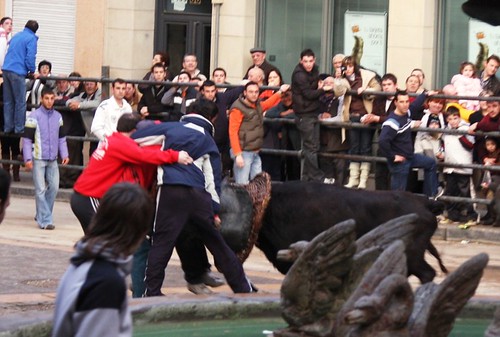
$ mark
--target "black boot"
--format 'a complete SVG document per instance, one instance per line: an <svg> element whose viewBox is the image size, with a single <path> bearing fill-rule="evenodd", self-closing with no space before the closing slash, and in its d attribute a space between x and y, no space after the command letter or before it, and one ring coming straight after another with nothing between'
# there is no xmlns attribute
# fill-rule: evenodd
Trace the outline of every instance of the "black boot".
<svg viewBox="0 0 500 337"><path fill-rule="evenodd" d="M15 182L19 182L20 180L20 165L12 165L13 179Z"/></svg>
<svg viewBox="0 0 500 337"><path fill-rule="evenodd" d="M8 163L3 163L2 166L5 171L10 175L10 169L11 165ZM10 160L10 153L2 153L2 159L5 160Z"/></svg>

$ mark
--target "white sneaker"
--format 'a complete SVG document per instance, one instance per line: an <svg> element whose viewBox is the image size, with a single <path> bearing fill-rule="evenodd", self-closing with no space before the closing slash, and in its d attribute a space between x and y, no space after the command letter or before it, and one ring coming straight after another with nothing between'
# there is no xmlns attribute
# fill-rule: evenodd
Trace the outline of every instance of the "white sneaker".
<svg viewBox="0 0 500 337"><path fill-rule="evenodd" d="M334 184L335 180L334 178L325 178L323 182L325 184Z"/></svg>

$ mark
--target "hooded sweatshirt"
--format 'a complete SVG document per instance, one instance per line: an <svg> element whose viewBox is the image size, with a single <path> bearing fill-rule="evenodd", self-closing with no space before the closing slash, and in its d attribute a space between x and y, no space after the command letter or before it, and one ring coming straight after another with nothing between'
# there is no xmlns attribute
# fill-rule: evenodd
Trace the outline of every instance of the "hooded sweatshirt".
<svg viewBox="0 0 500 337"><path fill-rule="evenodd" d="M132 256L118 256L108 249L99 252L101 247L96 245L90 254L86 250L87 243L80 241L76 245L76 252L70 261L70 265L66 271L58 287L52 337L85 336L112 336L121 337L132 336L132 322L127 299L125 278L130 272L132 264Z"/></svg>

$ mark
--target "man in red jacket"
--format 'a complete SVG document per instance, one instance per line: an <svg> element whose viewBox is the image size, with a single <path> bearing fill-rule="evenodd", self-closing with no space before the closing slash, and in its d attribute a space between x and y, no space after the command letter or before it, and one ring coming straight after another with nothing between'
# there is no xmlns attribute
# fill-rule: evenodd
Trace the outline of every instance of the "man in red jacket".
<svg viewBox="0 0 500 337"><path fill-rule="evenodd" d="M186 165L191 164L193 160L185 151L180 151L142 148L129 136L135 131L139 118L132 114L125 114L118 120L117 131L102 141L92 156L88 165L74 185L74 193L71 199L71 207L80 222L85 233L92 217L95 213L100 199L111 186L119 182L130 182L137 183L146 188L150 187L150 177L141 166L149 164L156 165L178 163Z"/></svg>
<svg viewBox="0 0 500 337"><path fill-rule="evenodd" d="M136 183L149 190L154 181L155 169L157 165L176 163L188 165L194 161L185 151L177 151L171 150L163 151L159 148L141 148L130 136L135 130L140 118L136 115L128 113L121 116L117 125L117 131L102 141L94 152L87 167L79 177L74 186L74 193L71 198L71 207L73 212L79 220L84 232L87 233L91 220L99 206L99 201L108 190L115 184L121 182L129 182ZM132 273L133 297L140 297L143 292L144 269L141 265L139 257L134 263ZM140 255L141 247L136 254Z"/></svg>

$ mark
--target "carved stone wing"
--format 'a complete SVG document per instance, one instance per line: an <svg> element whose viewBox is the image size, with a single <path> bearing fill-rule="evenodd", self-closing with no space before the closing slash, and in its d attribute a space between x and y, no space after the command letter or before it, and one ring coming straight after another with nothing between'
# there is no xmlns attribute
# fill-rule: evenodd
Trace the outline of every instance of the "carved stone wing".
<svg viewBox="0 0 500 337"><path fill-rule="evenodd" d="M358 239L356 243L358 252L362 251L365 249L375 246L386 247L397 240L402 240L406 247L414 236L415 226L412 225L419 217L413 213L390 220L385 223L378 226Z"/></svg>
<svg viewBox="0 0 500 337"><path fill-rule="evenodd" d="M355 309L355 303L364 296L370 296L384 279L390 275L399 275L406 276L407 272L406 263L406 257L404 253L405 248L402 241L398 240L387 247L370 267L363 275L356 289L351 294L338 313L335 328L335 336L348 336L353 327L347 324L344 319L347 313ZM352 270L356 270L355 266Z"/></svg>
<svg viewBox="0 0 500 337"><path fill-rule="evenodd" d="M441 337L447 337L452 330L455 319L463 307L474 294L489 260L488 255L483 252L473 257L464 263L453 272L449 274L441 284L428 283L418 288L415 294L415 305L409 323L409 327L412 337L422 337L426 336Z"/></svg>
<svg viewBox="0 0 500 337"><path fill-rule="evenodd" d="M354 220L347 220L336 225L323 232L306 245L285 277L281 287L282 315L291 327L301 327L302 331L314 331L313 336L320 336L329 331L330 327L325 327L322 322L334 303L337 291L342 285L345 276L351 268L352 258L355 252L355 243L356 237Z"/></svg>
<svg viewBox="0 0 500 337"><path fill-rule="evenodd" d="M485 333L484 337L496 337L500 336L500 307L498 307L495 311L493 320L488 327Z"/></svg>

